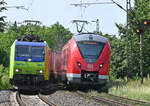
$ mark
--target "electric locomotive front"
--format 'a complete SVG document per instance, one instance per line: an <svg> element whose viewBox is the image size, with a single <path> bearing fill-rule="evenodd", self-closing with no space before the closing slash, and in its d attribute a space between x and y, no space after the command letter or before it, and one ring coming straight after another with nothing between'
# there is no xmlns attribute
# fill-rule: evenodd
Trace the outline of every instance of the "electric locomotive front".
<svg viewBox="0 0 150 106"><path fill-rule="evenodd" d="M49 69L49 48L45 41L43 42L28 42L20 41L16 40L11 47L10 64L10 70L9 74L10 82L11 84L16 86L21 89L29 89L33 88L35 89L45 85L45 81L46 83L48 81Z"/></svg>
<svg viewBox="0 0 150 106"><path fill-rule="evenodd" d="M88 84L97 85L101 85L106 84L109 78L108 73L109 75L109 70L110 52L110 46L108 40L104 37L98 35L92 34L80 34L82 35L73 36L73 37L70 41L63 49L63 50L62 54L65 59L67 56L67 60L63 62L67 62L67 64L65 65L63 65L63 69L66 70L66 74L68 83L71 84L90 85Z"/></svg>

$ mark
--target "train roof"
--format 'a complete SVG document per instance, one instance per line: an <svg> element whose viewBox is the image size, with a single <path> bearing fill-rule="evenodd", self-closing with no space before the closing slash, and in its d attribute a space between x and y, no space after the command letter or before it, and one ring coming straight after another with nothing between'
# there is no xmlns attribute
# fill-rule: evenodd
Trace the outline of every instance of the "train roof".
<svg viewBox="0 0 150 106"><path fill-rule="evenodd" d="M42 42L31 42L21 41L15 40L15 45L19 45L32 46L46 46L46 41Z"/></svg>
<svg viewBox="0 0 150 106"><path fill-rule="evenodd" d="M75 35L73 36L77 42L80 41L94 41L106 43L108 41L107 38L99 35L93 34L81 34L79 35Z"/></svg>

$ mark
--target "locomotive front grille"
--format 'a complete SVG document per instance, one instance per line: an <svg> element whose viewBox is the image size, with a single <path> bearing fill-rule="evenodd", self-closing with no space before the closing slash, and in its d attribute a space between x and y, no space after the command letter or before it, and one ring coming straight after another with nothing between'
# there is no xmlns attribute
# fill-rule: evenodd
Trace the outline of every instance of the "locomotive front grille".
<svg viewBox="0 0 150 106"><path fill-rule="evenodd" d="M15 74L13 80L18 84L24 85L22 84L28 85L32 85L42 82L40 81L44 81L44 77L40 75L25 75L17 74L16 76Z"/></svg>
<svg viewBox="0 0 150 106"><path fill-rule="evenodd" d="M82 70L81 73L81 79L82 81L86 81L97 82L98 80L98 71L93 71L95 72L91 71L93 72L89 71L86 71Z"/></svg>

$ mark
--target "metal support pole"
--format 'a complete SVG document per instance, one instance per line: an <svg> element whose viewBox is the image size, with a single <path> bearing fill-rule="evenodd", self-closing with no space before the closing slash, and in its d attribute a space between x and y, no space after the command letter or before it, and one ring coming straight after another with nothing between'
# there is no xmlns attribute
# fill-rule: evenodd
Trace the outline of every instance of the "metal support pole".
<svg viewBox="0 0 150 106"><path fill-rule="evenodd" d="M129 48L128 39L128 28L129 30L128 26L129 20L128 21L128 16L129 4L128 0L126 0L127 4L126 2L126 15L127 13L126 18L127 23L126 28L126 44L127 58L127 80L128 78L128 71L130 70L129 65L129 53L128 55L129 51L128 46Z"/></svg>
<svg viewBox="0 0 150 106"><path fill-rule="evenodd" d="M96 21L96 25L97 35L99 32L99 19L97 19Z"/></svg>
<svg viewBox="0 0 150 106"><path fill-rule="evenodd" d="M129 64L129 69L132 73L133 71L133 48L132 37L131 33L128 32L129 38L129 45L130 43L129 48L129 61L128 66ZM131 0L128 0L127 4L128 4L128 15L129 13L130 10L130 14L132 14L131 5ZM129 18L130 19L129 15L128 16L128 30L130 26L129 27L130 23L129 20L130 22Z"/></svg>
<svg viewBox="0 0 150 106"><path fill-rule="evenodd" d="M97 19L95 20L91 21L96 23L96 34L99 34L99 19Z"/></svg>
<svg viewBox="0 0 150 106"><path fill-rule="evenodd" d="M143 46L143 41L142 34L140 34L140 70L141 80L141 84L143 84L143 49L142 44Z"/></svg>

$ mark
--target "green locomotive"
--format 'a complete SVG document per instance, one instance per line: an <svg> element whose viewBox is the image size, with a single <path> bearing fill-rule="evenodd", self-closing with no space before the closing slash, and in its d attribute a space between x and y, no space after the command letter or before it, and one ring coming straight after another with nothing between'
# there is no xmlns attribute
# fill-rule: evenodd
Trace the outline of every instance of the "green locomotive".
<svg viewBox="0 0 150 106"><path fill-rule="evenodd" d="M42 42L38 42L22 41L15 40L11 47L10 60L10 68L9 75L10 83L15 86L16 86L20 89L28 89L26 90L39 89L40 87L44 87L49 80L49 71L50 67L49 65L50 49L47 44L46 41Z"/></svg>

